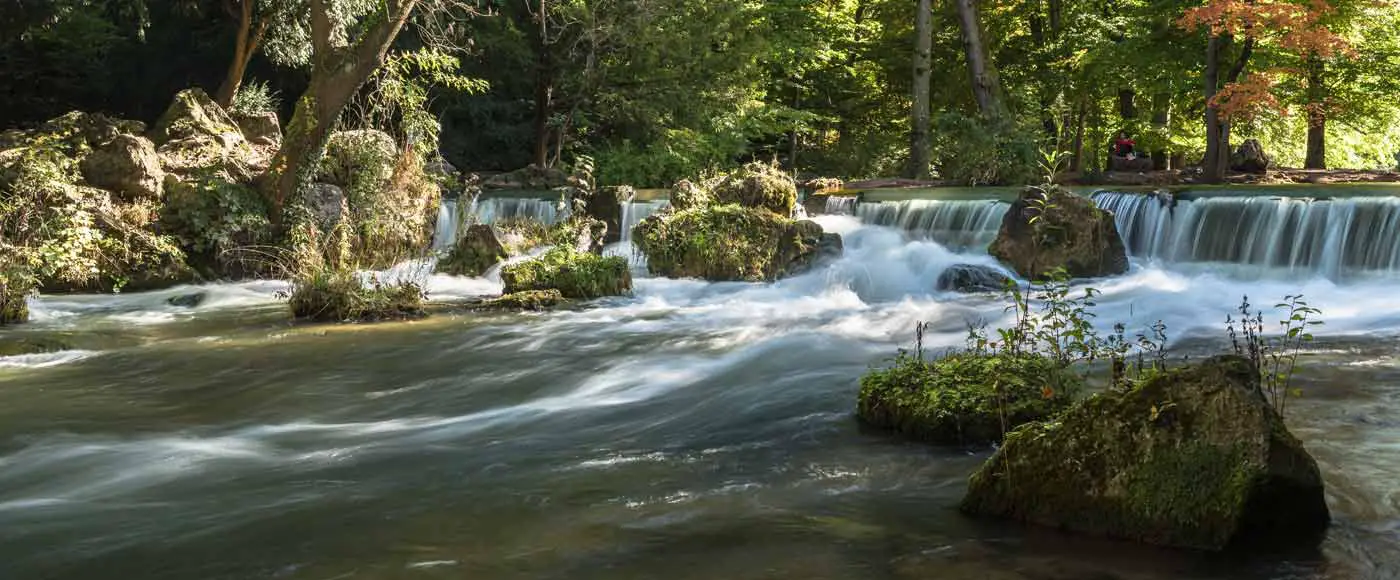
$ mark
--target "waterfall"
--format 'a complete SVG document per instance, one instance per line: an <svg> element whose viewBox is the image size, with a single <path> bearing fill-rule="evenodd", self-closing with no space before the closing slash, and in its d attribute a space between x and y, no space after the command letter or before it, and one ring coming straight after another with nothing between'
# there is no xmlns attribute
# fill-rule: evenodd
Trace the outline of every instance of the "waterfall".
<svg viewBox="0 0 1400 580"><path fill-rule="evenodd" d="M851 197L857 215L863 223L898 228L922 238L936 242L956 251L974 249L985 249L996 237L1003 217L1010 206L1007 202L992 200L913 200L873 203L867 202L856 205Z"/></svg>
<svg viewBox="0 0 1400 580"><path fill-rule="evenodd" d="M477 199L473 205L473 213L478 223L491 224L510 219L531 218L548 225L567 218L570 214L569 207L557 198L551 199L510 197L486 197Z"/></svg>
<svg viewBox="0 0 1400 580"><path fill-rule="evenodd" d="M856 215L857 198L852 196L826 196L825 203L824 214L831 215Z"/></svg>
<svg viewBox="0 0 1400 580"><path fill-rule="evenodd" d="M1400 272L1400 197L1362 197L1329 199L1265 197L1207 197L1179 199L1173 204L1164 199L1149 195L1100 192L1092 196L1099 206L1114 213L1117 225L1131 256L1171 263L1228 263L1339 279L1363 273Z"/></svg>
<svg viewBox="0 0 1400 580"><path fill-rule="evenodd" d="M657 200L653 201L629 201L622 205L621 228L621 242L631 242L634 228L642 221L664 208L669 206L669 202L664 200Z"/></svg>
<svg viewBox="0 0 1400 580"><path fill-rule="evenodd" d="M445 200L441 201L432 242L432 250L440 252L450 250L457 240L458 224L457 208L459 203L455 200Z"/></svg>

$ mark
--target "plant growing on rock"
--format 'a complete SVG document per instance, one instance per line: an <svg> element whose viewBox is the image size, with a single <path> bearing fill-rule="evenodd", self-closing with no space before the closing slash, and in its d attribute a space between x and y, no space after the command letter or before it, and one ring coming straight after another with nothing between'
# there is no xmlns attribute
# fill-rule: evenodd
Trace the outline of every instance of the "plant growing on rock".
<svg viewBox="0 0 1400 580"><path fill-rule="evenodd" d="M501 276L507 294L530 291L558 290L563 298L578 299L589 299L630 294L632 287L632 279L626 258L612 256L606 257L587 252L582 252L569 245L559 245L537 258L509 265L502 269Z"/></svg>
<svg viewBox="0 0 1400 580"><path fill-rule="evenodd" d="M1245 295L1238 309L1241 318L1237 321L1231 316L1226 318L1227 331L1236 355L1246 358L1260 375L1259 390L1261 395L1265 395L1280 415L1285 413L1288 397L1301 395L1301 390L1292 387L1292 379L1297 367L1297 360L1303 346L1315 340L1310 328L1324 324L1320 310L1310 306L1301 294L1286 296L1275 308L1284 310L1286 317L1278 322L1281 332L1277 337L1265 337L1263 311L1253 309Z"/></svg>
<svg viewBox="0 0 1400 580"><path fill-rule="evenodd" d="M283 259L283 266L288 272L292 287L286 295L294 318L322 322L347 322L415 318L424 314L422 307L425 294L420 284L410 280L384 281L377 276L362 278L353 261L349 225L342 219L328 235L323 235L309 218L300 215L299 223L294 226L288 237L291 249Z"/></svg>

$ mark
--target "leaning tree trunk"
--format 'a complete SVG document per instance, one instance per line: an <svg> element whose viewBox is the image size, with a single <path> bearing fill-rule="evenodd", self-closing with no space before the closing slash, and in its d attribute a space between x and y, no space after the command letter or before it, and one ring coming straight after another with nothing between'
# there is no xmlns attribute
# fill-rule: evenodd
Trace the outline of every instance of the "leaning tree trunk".
<svg viewBox="0 0 1400 580"><path fill-rule="evenodd" d="M1230 161L1230 119L1223 114L1214 99L1219 90L1221 57L1225 49L1231 42L1231 37L1227 35L1211 36L1208 43L1206 65L1204 77L1204 93L1207 105L1205 115L1207 146L1206 154L1203 163L1203 179L1207 182L1222 182ZM1254 46L1254 38L1246 38L1240 54L1225 78L1225 83L1233 83L1237 81L1248 62Z"/></svg>
<svg viewBox="0 0 1400 580"><path fill-rule="evenodd" d="M930 177L931 154L930 134L931 130L931 85L932 17L931 0L919 0L917 4L915 23L916 46L914 54L913 81L913 101L911 117L911 140L909 164L906 173L907 177L914 179L926 179Z"/></svg>
<svg viewBox="0 0 1400 580"><path fill-rule="evenodd" d="M955 0L963 39L965 56L967 61L975 100L981 113L987 118L999 116L998 90L995 74L991 69L981 35L980 26L975 0Z"/></svg>
<svg viewBox="0 0 1400 580"><path fill-rule="evenodd" d="M1327 116L1325 88L1323 82L1323 62L1315 54L1309 56L1307 64L1308 95L1307 114L1307 146L1305 162L1305 169L1326 169L1326 145L1325 140Z"/></svg>
<svg viewBox="0 0 1400 580"><path fill-rule="evenodd" d="M227 109L231 106L246 74L246 70L253 56L257 51L270 23L271 17L266 17L254 27L254 0L242 0L239 27L236 37L234 54L224 80L216 94L216 102L222 107Z"/></svg>
<svg viewBox="0 0 1400 580"><path fill-rule="evenodd" d="M326 142L345 107L358 90L384 61L393 42L420 0L387 0L381 19L370 24L353 46L338 49L331 44L331 22L325 0L311 0L313 39L313 65L310 86L298 100L283 143L264 178L264 188L268 191L272 207L271 218L280 225L285 203L311 182L324 152Z"/></svg>
<svg viewBox="0 0 1400 580"><path fill-rule="evenodd" d="M550 53L550 44L548 40L548 7L545 0L539 0L538 6L536 72L534 98L534 114L533 125L534 141L533 163L540 168L549 166L550 134L549 118L553 108L553 66Z"/></svg>

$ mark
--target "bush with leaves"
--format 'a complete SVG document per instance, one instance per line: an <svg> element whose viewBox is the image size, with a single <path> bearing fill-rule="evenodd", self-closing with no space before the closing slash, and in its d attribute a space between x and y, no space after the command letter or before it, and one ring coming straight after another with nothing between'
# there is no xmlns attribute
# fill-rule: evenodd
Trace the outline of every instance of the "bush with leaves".
<svg viewBox="0 0 1400 580"><path fill-rule="evenodd" d="M949 111L938 117L934 132L933 163L941 179L968 185L1020 185L1032 183L1037 175L1035 129L1017 126L1009 121L1001 120L989 121Z"/></svg>
<svg viewBox="0 0 1400 580"><path fill-rule="evenodd" d="M252 81L242 85L236 94L233 102L229 108L228 113L234 117L253 116L271 112L276 114L281 108L281 94L270 88L266 82Z"/></svg>
<svg viewBox="0 0 1400 580"><path fill-rule="evenodd" d="M1320 310L1309 305L1301 294L1287 296L1274 307L1284 311L1285 318L1278 321L1280 335L1266 337L1263 311L1254 309L1245 295L1238 309L1240 320L1227 315L1226 326L1235 354L1248 359L1260 376L1260 394L1266 396L1280 415L1285 412L1289 398L1301 396L1301 390L1292 386L1292 380L1297 368L1297 360L1304 346L1314 341L1311 329L1324 324Z"/></svg>
<svg viewBox="0 0 1400 580"><path fill-rule="evenodd" d="M214 174L204 174L169 188L160 218L160 228L177 239L190 257L190 264L211 277L239 276L266 270L256 265L261 261L247 258L256 253L257 248L271 242L271 228L267 215L268 208L264 197L251 187L227 181Z"/></svg>

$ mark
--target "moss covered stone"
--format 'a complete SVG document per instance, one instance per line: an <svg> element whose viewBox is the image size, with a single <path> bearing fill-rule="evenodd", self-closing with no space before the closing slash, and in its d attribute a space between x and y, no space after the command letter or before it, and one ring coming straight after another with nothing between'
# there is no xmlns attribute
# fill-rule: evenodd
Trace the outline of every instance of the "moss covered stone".
<svg viewBox="0 0 1400 580"><path fill-rule="evenodd" d="M942 444L982 444L1000 441L1004 432L1028 422L1045 419L1067 408L1080 387L1080 379L1044 356L987 354L964 352L928 362L903 352L889 368L873 370L862 377L857 414L865 424L897 432L912 439Z"/></svg>
<svg viewBox="0 0 1400 580"><path fill-rule="evenodd" d="M621 257L606 257L577 250L567 246L557 246L537 258L505 266L501 273L506 295L525 291L558 290L564 298L578 299L589 299L630 294L632 287L632 280L627 261Z"/></svg>
<svg viewBox="0 0 1400 580"><path fill-rule="evenodd" d="M450 252L436 265L436 272L453 275L476 277L484 275L490 268L506 260L510 256L494 228L488 225L477 224L469 227L457 241Z"/></svg>
<svg viewBox="0 0 1400 580"><path fill-rule="evenodd" d="M721 179L710 188L716 204L737 204L745 207L766 209L781 216L791 216L797 201L797 187L795 181L787 174L777 167L763 163L751 163L744 166L739 170Z"/></svg>
<svg viewBox="0 0 1400 580"><path fill-rule="evenodd" d="M634 238L639 249L647 258L649 270L656 275L675 278L697 278L715 281L769 281L807 271L822 258L837 256L841 253L841 238L834 234L826 234L816 222L793 220L763 209L731 205L719 205L658 214L644 220L636 229Z"/></svg>
<svg viewBox="0 0 1400 580"><path fill-rule="evenodd" d="M479 309L494 310L511 310L540 311L552 309L568 304L569 300L557 289L548 289L546 290L533 290L516 292L483 302L478 307Z"/></svg>
<svg viewBox="0 0 1400 580"><path fill-rule="evenodd" d="M1315 542L1330 521L1317 464L1258 391L1258 373L1247 360L1229 355L1153 377L1130 391L1096 395L1073 406L1055 421L1028 424L1007 436L1005 443L970 480L961 508L968 513L1003 517L1042 525L1163 545L1216 550L1266 543Z"/></svg>
<svg viewBox="0 0 1400 580"><path fill-rule="evenodd" d="M0 272L0 326L27 322L29 318L29 312L27 298L33 291L33 284L27 273L8 269ZM9 250L9 248L0 248L0 250Z"/></svg>
<svg viewBox="0 0 1400 580"><path fill-rule="evenodd" d="M1112 214L1097 207L1093 201L1056 187L1052 188L1026 188L1006 213L997 237L987 251L1022 277L1033 280L1044 278L1057 269L1063 268L1071 277L1097 277L1125 273L1129 266L1126 249L1120 237Z"/></svg>

